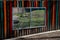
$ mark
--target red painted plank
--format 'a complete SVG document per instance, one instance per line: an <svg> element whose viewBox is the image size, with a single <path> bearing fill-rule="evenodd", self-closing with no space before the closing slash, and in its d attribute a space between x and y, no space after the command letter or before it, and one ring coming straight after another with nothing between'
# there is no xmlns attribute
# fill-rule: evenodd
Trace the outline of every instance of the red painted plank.
<svg viewBox="0 0 60 40"><path fill-rule="evenodd" d="M10 12L9 16L10 14L9 20L10 20L9 24L11 25L9 25L10 31L10 35L12 32L12 1L10 0Z"/></svg>

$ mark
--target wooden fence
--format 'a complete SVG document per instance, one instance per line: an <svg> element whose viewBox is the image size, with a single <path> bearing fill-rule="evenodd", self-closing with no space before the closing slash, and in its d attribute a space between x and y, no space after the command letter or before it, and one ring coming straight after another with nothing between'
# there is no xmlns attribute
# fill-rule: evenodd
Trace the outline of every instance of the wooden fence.
<svg viewBox="0 0 60 40"><path fill-rule="evenodd" d="M29 34L41 33L41 32L52 31L52 30L59 30L60 29L60 6L59 3L60 3L60 1L56 0L55 1L52 1L52 0L45 0L43 1L41 0L39 5L37 0L35 2L33 2L34 3L34 5L31 5L31 1L27 1L27 4L25 4L25 1L24 0L22 0L22 5L20 7L46 7L46 27L28 28L28 29L21 29L21 30L12 30L12 7L16 7L17 6L17 0L12 1L10 0L10 1L6 1L6 0L4 0L2 3L4 4L4 28L3 29L4 29L4 38L12 38L12 37L18 37L18 36L29 35ZM43 3L44 5L41 4ZM26 5L28 5L26 6ZM35 5L36 4L36 5ZM40 6L39 6L40 5Z"/></svg>

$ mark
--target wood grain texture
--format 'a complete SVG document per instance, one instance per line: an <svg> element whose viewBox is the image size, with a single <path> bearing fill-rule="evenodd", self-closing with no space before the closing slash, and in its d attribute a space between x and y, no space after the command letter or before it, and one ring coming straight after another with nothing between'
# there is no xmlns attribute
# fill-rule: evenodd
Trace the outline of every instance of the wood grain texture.
<svg viewBox="0 0 60 40"><path fill-rule="evenodd" d="M7 20L6 15L6 0L2 1L4 2L4 35L6 39L7 33L7 25L6 22L7 24L6 18Z"/></svg>

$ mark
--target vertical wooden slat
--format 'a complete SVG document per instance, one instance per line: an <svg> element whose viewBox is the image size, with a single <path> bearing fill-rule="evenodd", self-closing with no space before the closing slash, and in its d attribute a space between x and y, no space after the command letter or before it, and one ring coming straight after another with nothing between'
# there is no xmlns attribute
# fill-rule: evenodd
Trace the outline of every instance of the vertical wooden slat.
<svg viewBox="0 0 60 40"><path fill-rule="evenodd" d="M34 7L34 1L33 0L30 2L32 2L31 6Z"/></svg>
<svg viewBox="0 0 60 40"><path fill-rule="evenodd" d="M40 7L42 7L42 5L43 5L41 0L40 1ZM43 1L47 1L46 2L48 1L44 0Z"/></svg>
<svg viewBox="0 0 60 40"><path fill-rule="evenodd" d="M21 36L21 30L19 30L19 36Z"/></svg>
<svg viewBox="0 0 60 40"><path fill-rule="evenodd" d="M56 0L56 29L59 29L58 22L58 0Z"/></svg>
<svg viewBox="0 0 60 40"><path fill-rule="evenodd" d="M24 35L25 31L24 33L24 29L22 29L22 35Z"/></svg>
<svg viewBox="0 0 60 40"><path fill-rule="evenodd" d="M51 22L50 23L51 19L51 0L49 0L48 3L48 28L47 26L48 30L49 31L50 31L51 25L50 26Z"/></svg>
<svg viewBox="0 0 60 40"><path fill-rule="evenodd" d="M22 0L22 7L24 7L24 0Z"/></svg>
<svg viewBox="0 0 60 40"><path fill-rule="evenodd" d="M22 7L22 1L19 2L19 7Z"/></svg>
<svg viewBox="0 0 60 40"><path fill-rule="evenodd" d="M31 0L29 0L29 7L31 7Z"/></svg>
<svg viewBox="0 0 60 40"><path fill-rule="evenodd" d="M17 0L14 0L14 6L15 8L17 4Z"/></svg>
<svg viewBox="0 0 60 40"><path fill-rule="evenodd" d="M52 16L53 14L52 21L52 26L54 29L54 7L55 9L54 5L55 6L53 2L53 12Z"/></svg>
<svg viewBox="0 0 60 40"><path fill-rule="evenodd" d="M9 5L9 1L7 1L6 6L6 12L7 16L6 14L7 21L6 19L7 23L7 37L9 37L9 29L10 31L9 26L9 10L10 12L9 7L10 9Z"/></svg>
<svg viewBox="0 0 60 40"><path fill-rule="evenodd" d="M4 30L3 27L4 29L3 24L4 24L3 21L4 23L3 18L3 3L4 2L0 1L0 18L1 16L0 21L0 40L2 38L3 40L4 37L3 32L4 34Z"/></svg>
<svg viewBox="0 0 60 40"><path fill-rule="evenodd" d="M34 7L38 7L38 1L36 0L34 0Z"/></svg>
<svg viewBox="0 0 60 40"><path fill-rule="evenodd" d="M38 1L36 0L36 7L38 7Z"/></svg>
<svg viewBox="0 0 60 40"><path fill-rule="evenodd" d="M55 19L55 12L53 16L53 8L54 10L53 5L55 5L55 1L54 3L53 0L51 0L52 4L51 5L51 30L53 30L54 29L52 25L53 25L53 21L52 23L53 19L54 16L54 19ZM55 25L55 24L54 23L54 25ZM54 21L55 21L55 20L54 20Z"/></svg>
<svg viewBox="0 0 60 40"><path fill-rule="evenodd" d="M56 8L55 5L55 1L53 1L53 9L52 20L52 29L55 29L55 18L56 10L55 12Z"/></svg>
<svg viewBox="0 0 60 40"><path fill-rule="evenodd" d="M29 35L31 32L30 31L32 30L29 29Z"/></svg>
<svg viewBox="0 0 60 40"><path fill-rule="evenodd" d="M7 26L6 21L7 23L6 18L7 20L6 15L6 0L2 1L4 2L4 35L6 39L7 35Z"/></svg>
<svg viewBox="0 0 60 40"><path fill-rule="evenodd" d="M24 32L25 36L27 34L26 30L25 28Z"/></svg>
<svg viewBox="0 0 60 40"><path fill-rule="evenodd" d="M50 20L51 18L50 23L50 30L49 28L50 32L52 29L52 25L53 13L53 7L54 3L53 5L53 0L51 0L50 5Z"/></svg>
<svg viewBox="0 0 60 40"><path fill-rule="evenodd" d="M29 0L27 2L27 6L25 7L29 7L30 3L29 5Z"/></svg>
<svg viewBox="0 0 60 40"><path fill-rule="evenodd" d="M9 16L10 14L9 21L10 19L9 25L10 23L9 27L10 31L10 37L12 33L12 0L10 0L10 12Z"/></svg>
<svg viewBox="0 0 60 40"><path fill-rule="evenodd" d="M48 0L44 0L43 4L42 4L45 8L46 6L46 26L42 28L43 33L45 31L47 31L48 23Z"/></svg>
<svg viewBox="0 0 60 40"><path fill-rule="evenodd" d="M14 31L14 36L15 38L17 33L15 29Z"/></svg>
<svg viewBox="0 0 60 40"><path fill-rule="evenodd" d="M60 30L60 1L58 1L58 9L59 7L58 12L58 24Z"/></svg>
<svg viewBox="0 0 60 40"><path fill-rule="evenodd" d="M45 25L46 28L45 29L47 30L48 25L47 27L48 23L48 0L46 0L45 4L46 3L45 5L46 9L46 27Z"/></svg>
<svg viewBox="0 0 60 40"><path fill-rule="evenodd" d="M26 35L28 35L28 29L26 29Z"/></svg>
<svg viewBox="0 0 60 40"><path fill-rule="evenodd" d="M22 30L19 30L19 33L21 37L22 35Z"/></svg>

